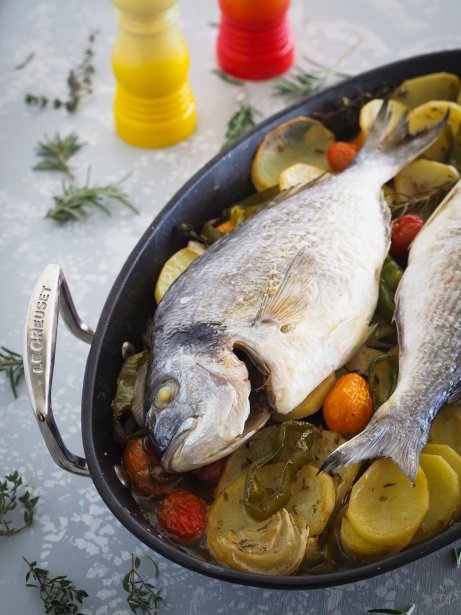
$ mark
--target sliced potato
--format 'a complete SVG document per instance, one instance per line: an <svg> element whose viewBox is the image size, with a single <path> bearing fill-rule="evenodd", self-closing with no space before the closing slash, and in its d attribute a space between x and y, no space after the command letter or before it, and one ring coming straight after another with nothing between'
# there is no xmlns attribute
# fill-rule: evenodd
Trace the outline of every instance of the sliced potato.
<svg viewBox="0 0 461 615"><path fill-rule="evenodd" d="M346 367L349 372L357 372L362 375L366 374L372 361L383 354L383 352L379 350L365 346L362 346L352 358L346 363Z"/></svg>
<svg viewBox="0 0 461 615"><path fill-rule="evenodd" d="M423 453L440 456L450 465L457 475L461 486L461 457L454 449L447 445L430 443L423 449ZM455 518L458 518L461 514L461 497L455 514Z"/></svg>
<svg viewBox="0 0 461 615"><path fill-rule="evenodd" d="M189 266L192 262L207 250L200 242L190 241L187 246L174 254L165 262L157 280L155 290L155 298L158 304L170 286Z"/></svg>
<svg viewBox="0 0 461 615"><path fill-rule="evenodd" d="M356 532L346 516L342 517L339 536L342 546L346 552L353 555L357 555L361 557L374 557L399 552L402 547L396 546L384 546L373 542L365 538Z"/></svg>
<svg viewBox="0 0 461 615"><path fill-rule="evenodd" d="M359 124L361 131L366 138L374 122L383 103L383 99L373 99L367 103L361 108L359 116ZM389 133L397 124L401 117L408 109L406 105L394 100L390 100L388 110L390 114L390 118L386 132Z"/></svg>
<svg viewBox="0 0 461 615"><path fill-rule="evenodd" d="M459 506L460 500L460 482L457 474L447 461L439 455L428 454L424 453L420 455L420 463L426 477L429 491L429 508L415 536L416 540L427 538L439 532L447 527L454 518Z"/></svg>
<svg viewBox="0 0 461 615"><path fill-rule="evenodd" d="M457 75L445 72L437 72L406 80L393 91L391 95L391 99L402 103L412 109L432 100L441 100L456 101L460 87L460 81Z"/></svg>
<svg viewBox="0 0 461 615"><path fill-rule="evenodd" d="M436 444L446 444L453 448L457 453L461 455L461 404L447 404L437 415L432 425L429 435L429 442Z"/></svg>
<svg viewBox="0 0 461 615"><path fill-rule="evenodd" d="M445 164L434 160L423 159L419 159L410 163L399 173L394 177L394 188L396 193L406 200L410 197L421 195L455 183L459 179L460 175L454 166Z"/></svg>
<svg viewBox="0 0 461 615"><path fill-rule="evenodd" d="M314 389L299 405L286 415L283 415L275 413L273 415L274 420L284 421L291 420L298 420L310 416L315 413L321 408L326 397L336 381L336 374L333 372Z"/></svg>
<svg viewBox="0 0 461 615"><path fill-rule="evenodd" d="M257 190L260 191L278 184L281 172L296 163L304 163L328 171L329 167L325 151L335 142L334 134L318 121L305 117L299 117L284 122L267 133L257 150L252 163L251 172L252 180Z"/></svg>
<svg viewBox="0 0 461 615"><path fill-rule="evenodd" d="M356 532L361 536L370 541L385 547L397 547L402 548L408 544L420 525L429 508L429 495L427 481L422 469L418 468L414 487L405 475L394 462L389 459L380 459L375 461L355 484L352 489L346 516Z"/></svg>
<svg viewBox="0 0 461 615"><path fill-rule="evenodd" d="M308 533L307 525L300 527L285 509L281 509L267 520L258 523L251 527L225 533L217 533L209 542L209 546L218 560L223 561L233 569L260 574L285 576L294 573L303 561Z"/></svg>
<svg viewBox="0 0 461 615"><path fill-rule="evenodd" d="M280 190L285 190L299 185L303 185L313 181L318 178L323 174L324 176L329 175L325 170L308 164L301 163L297 163L285 169L281 173L279 177L279 184Z"/></svg>
<svg viewBox="0 0 461 615"><path fill-rule="evenodd" d="M318 468L312 465L308 465L303 467L297 472L292 481L291 490L292 494L289 501L286 506L287 510L296 518L306 519L308 524L310 537L316 537L322 533L334 509L335 505L336 492L333 479L327 474L323 473L318 473Z"/></svg>
<svg viewBox="0 0 461 615"><path fill-rule="evenodd" d="M461 106L454 102L433 100L417 107L411 111L408 117L408 125L410 134L414 134L424 129L435 125L442 121L448 112L448 122L435 142L427 149L423 152L423 157L433 160L441 161L445 160L450 150L454 136L458 134L461 121Z"/></svg>

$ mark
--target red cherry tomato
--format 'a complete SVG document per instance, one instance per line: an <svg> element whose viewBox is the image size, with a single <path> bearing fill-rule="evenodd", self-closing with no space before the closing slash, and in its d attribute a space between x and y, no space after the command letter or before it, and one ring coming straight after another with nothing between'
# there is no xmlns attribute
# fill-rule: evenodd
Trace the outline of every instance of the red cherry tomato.
<svg viewBox="0 0 461 615"><path fill-rule="evenodd" d="M221 476L224 470L225 466L227 462L227 458L223 458L197 469L195 473L199 479L209 482L216 482Z"/></svg>
<svg viewBox="0 0 461 615"><path fill-rule="evenodd" d="M395 220L392 225L391 242L391 246L390 251L391 255L397 258L404 258L408 255L409 247L412 242L423 226L424 222L419 216L412 214L408 214L402 216Z"/></svg>
<svg viewBox="0 0 461 615"><path fill-rule="evenodd" d="M162 496L171 491L172 487L171 485L159 483L152 478L152 469L160 465L158 457L151 443L144 438L137 438L128 441L123 452L123 465L129 474L134 491L146 496L152 496L157 497Z"/></svg>
<svg viewBox="0 0 461 615"><path fill-rule="evenodd" d="M207 523L207 509L205 503L199 498L193 494L187 491L175 491L166 496L160 505L157 511L157 519L161 527L170 534L182 541L189 541L197 538L205 531Z"/></svg>
<svg viewBox="0 0 461 615"><path fill-rule="evenodd" d="M329 164L332 172L340 172L348 168L356 156L360 148L359 145L353 143L337 141L329 147L326 153Z"/></svg>

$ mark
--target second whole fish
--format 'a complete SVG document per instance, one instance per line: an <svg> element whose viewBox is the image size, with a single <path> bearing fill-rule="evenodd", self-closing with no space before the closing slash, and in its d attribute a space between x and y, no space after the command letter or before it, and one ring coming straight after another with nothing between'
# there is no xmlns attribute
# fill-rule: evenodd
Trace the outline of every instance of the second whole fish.
<svg viewBox="0 0 461 615"><path fill-rule="evenodd" d="M362 432L331 453L321 468L326 471L331 471L338 467L378 457L389 457L395 462L413 482L418 466L420 453L427 442L432 421L441 408L461 392L461 185L459 181L423 227L411 246L408 264L398 288L395 315L399 340L399 376L395 392L376 412L367 426Z"/></svg>
<svg viewBox="0 0 461 615"><path fill-rule="evenodd" d="M270 412L250 407L251 382L249 368L252 364L263 376L266 395L271 408L280 415L288 414L329 375L345 363L364 340L377 302L379 274L389 247L390 211L381 194L381 186L437 139L441 125L414 136L408 135L403 117L392 132L388 131L388 112L384 104L363 148L350 168L261 211L239 228L213 245L174 282L160 303L155 314L152 338L152 353L146 381L144 412L146 429L161 457L161 463L168 472L181 472L205 465L230 453L238 447L268 420Z"/></svg>

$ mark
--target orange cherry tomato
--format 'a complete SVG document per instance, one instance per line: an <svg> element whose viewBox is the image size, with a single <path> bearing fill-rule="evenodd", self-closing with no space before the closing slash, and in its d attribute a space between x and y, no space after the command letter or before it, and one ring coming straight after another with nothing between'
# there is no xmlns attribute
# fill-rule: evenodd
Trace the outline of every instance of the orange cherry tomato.
<svg viewBox="0 0 461 615"><path fill-rule="evenodd" d="M133 489L141 495L159 497L164 495L169 492L173 488L170 484L157 482L152 477L152 469L160 465L159 459L151 443L146 438L137 438L129 440L125 447L122 459L123 465L130 477Z"/></svg>
<svg viewBox="0 0 461 615"><path fill-rule="evenodd" d="M337 141L329 147L326 153L328 162L332 172L341 172L350 166L357 154L360 148L357 144L346 142Z"/></svg>
<svg viewBox="0 0 461 615"><path fill-rule="evenodd" d="M396 258L404 258L408 256L410 245L425 223L420 217L414 214L408 214L400 217L393 221L392 228L390 254Z"/></svg>
<svg viewBox="0 0 461 615"><path fill-rule="evenodd" d="M207 525L207 509L205 504L200 498L185 490L172 492L163 499L157 511L157 519L161 527L167 532L181 541L190 541L201 536L205 530Z"/></svg>
<svg viewBox="0 0 461 615"><path fill-rule="evenodd" d="M368 423L373 413L373 401L368 383L363 377L356 373L350 373L342 376L338 379L326 397L323 407L323 413L324 419L329 429L338 433L344 436L351 436L360 432Z"/></svg>

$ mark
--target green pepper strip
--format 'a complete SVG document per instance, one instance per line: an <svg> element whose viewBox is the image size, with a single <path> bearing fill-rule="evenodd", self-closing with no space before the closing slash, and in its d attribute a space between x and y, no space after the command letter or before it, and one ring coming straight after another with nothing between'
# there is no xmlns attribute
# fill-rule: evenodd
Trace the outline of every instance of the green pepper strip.
<svg viewBox="0 0 461 615"><path fill-rule="evenodd" d="M371 361L369 368L369 378L374 407L376 409L380 404L376 396L376 389L377 385L376 380L376 365L385 361L389 362L391 369L391 382L385 399L382 403L390 397L396 388L398 376L398 357L395 355L390 355L384 354Z"/></svg>
<svg viewBox="0 0 461 615"><path fill-rule="evenodd" d="M286 504L291 495L291 479L298 469L313 459L310 450L314 436L309 425L298 421L287 421L282 424L275 435L273 447L271 451L250 464L248 471L245 487L243 501L246 510L250 516L259 521L267 519ZM286 463L276 489L272 494L268 495L257 478L256 471L271 461L275 461L282 452L286 443L287 430L302 432L301 433L292 456Z"/></svg>
<svg viewBox="0 0 461 615"><path fill-rule="evenodd" d="M403 273L402 268L390 256L386 256L380 276L379 287L379 294L377 308L377 312L386 322L391 323L392 321L395 309L395 293Z"/></svg>

